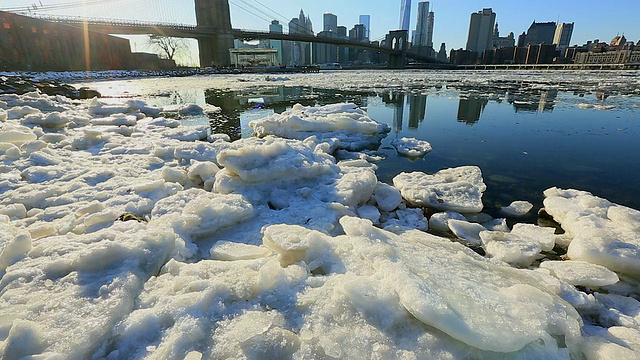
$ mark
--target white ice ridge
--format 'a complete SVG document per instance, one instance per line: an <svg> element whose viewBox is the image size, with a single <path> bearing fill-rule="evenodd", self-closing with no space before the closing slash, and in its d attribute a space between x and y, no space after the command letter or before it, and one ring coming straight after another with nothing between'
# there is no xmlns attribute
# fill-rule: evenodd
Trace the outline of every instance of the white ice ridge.
<svg viewBox="0 0 640 360"><path fill-rule="evenodd" d="M337 147L345 149L354 150L377 146L390 130L388 125L376 121L370 118L367 113L353 104L346 103L313 107L308 107L298 104L281 114L273 114L264 118L252 121L248 124L253 128L255 135L261 137L272 135L285 138L302 140L310 136L316 136L322 141L337 140Z"/></svg>
<svg viewBox="0 0 640 360"><path fill-rule="evenodd" d="M395 187L378 182L375 165L363 159L337 161L331 154L335 142L312 136L301 141L270 136L228 142L226 136L208 134L205 126L187 126L138 100L106 105L95 100L77 103L63 98L32 93L24 95L0 95L0 106L7 114L0 123L0 358L144 359L255 358L406 358L493 359L497 357L521 359L603 357L611 350L623 357L640 349L634 337L640 330L636 297L638 283L631 252L635 243L630 240L638 231L638 212L574 190L547 190L547 211L559 220L573 239L568 253L573 259L589 240L615 246L615 252L580 260L600 263L611 270L573 261L555 264L547 261L542 270L515 269L494 252L489 260L450 240L426 233L428 210L408 207L402 196L415 204L430 191L455 211L431 216L432 228L445 231L451 228L471 241L499 244L514 266L530 266L522 244L535 246L536 255L554 248L553 229L524 224L508 228L505 221L482 213L481 193L486 189L478 167L449 168L434 175L408 174ZM569 284L605 289L609 294L585 294Z"/></svg>
<svg viewBox="0 0 640 360"><path fill-rule="evenodd" d="M463 213L477 213L483 210L482 193L487 189L483 181L481 170L476 166L465 166L456 168L444 169L432 175L419 172L407 173L401 173L393 179L394 186L400 190L404 199L413 205L424 206L445 211L453 211Z"/></svg>
<svg viewBox="0 0 640 360"><path fill-rule="evenodd" d="M544 192L545 197L544 204L545 209L562 227L572 239L566 255L573 260L579 260L603 266L611 270L636 276L640 276L640 211L615 204L584 191L551 188Z"/></svg>
<svg viewBox="0 0 640 360"><path fill-rule="evenodd" d="M392 144L397 150L401 154L410 157L418 157L423 156L428 153L432 151L432 147L430 143L426 141L412 138L401 137L403 138L393 140Z"/></svg>

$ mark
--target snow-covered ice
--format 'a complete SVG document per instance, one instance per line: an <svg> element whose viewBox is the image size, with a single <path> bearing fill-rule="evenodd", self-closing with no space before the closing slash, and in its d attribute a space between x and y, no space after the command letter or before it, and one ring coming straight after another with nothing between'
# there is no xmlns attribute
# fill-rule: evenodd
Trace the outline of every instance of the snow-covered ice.
<svg viewBox="0 0 640 360"><path fill-rule="evenodd" d="M504 214L511 216L523 216L527 214L533 208L533 204L527 201L514 201L508 206L500 208Z"/></svg>
<svg viewBox="0 0 640 360"><path fill-rule="evenodd" d="M551 188L544 192L545 198L544 203L545 209L562 227L572 239L568 247L567 256L573 260L580 260L604 266L611 270L636 276L640 276L640 211L615 204L584 191L570 190Z"/></svg>
<svg viewBox="0 0 640 360"><path fill-rule="evenodd" d="M317 136L321 141L330 140L337 141L337 147L344 149L355 150L379 146L381 141L390 130L388 125L378 122L370 118L367 113L352 104L336 104L319 107L306 107L298 104L281 114L274 114L258 120L254 120L249 123L258 137L263 137L267 135L274 135L285 138L302 140L310 136Z"/></svg>
<svg viewBox="0 0 640 360"><path fill-rule="evenodd" d="M253 122L258 136L230 142L228 137L209 134L205 126L189 126L168 117L171 112L137 100L103 103L97 99L72 102L65 98L32 93L0 96L0 358L120 359L139 358L217 359L230 358L367 358L580 359L631 358L640 352L639 254L640 212L577 190L548 189L543 207L565 230L561 243L570 240L566 262L542 259L559 241L554 229L528 224L507 225L505 219L494 219L483 213L482 194L486 189L479 167L469 166L442 170L434 174L414 173L395 176L392 186L378 181L375 165L362 156L339 162L332 156L337 148L355 149L378 142L388 130L351 103L309 109L301 105L284 114ZM432 230L453 234L486 250L483 257L457 241L427 233L427 222ZM189 106L182 113L217 111Z"/></svg>
<svg viewBox="0 0 640 360"><path fill-rule="evenodd" d="M399 139L394 139L391 144L397 149L398 153L410 157L418 157L423 156L428 153L432 151L432 147L430 143L426 141L413 138L408 138L404 137Z"/></svg>
<svg viewBox="0 0 640 360"><path fill-rule="evenodd" d="M419 172L407 173L402 173L393 178L393 185L400 190L403 198L412 204L429 207L440 210L467 213L476 213L482 211L483 207L482 200L482 194L486 189L480 168L473 166L466 166L455 168L445 169L431 175Z"/></svg>

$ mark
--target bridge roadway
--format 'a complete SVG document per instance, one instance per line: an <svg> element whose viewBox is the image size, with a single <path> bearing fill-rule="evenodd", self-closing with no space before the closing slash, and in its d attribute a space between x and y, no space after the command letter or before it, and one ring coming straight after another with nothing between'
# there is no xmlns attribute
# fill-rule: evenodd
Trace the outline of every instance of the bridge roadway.
<svg viewBox="0 0 640 360"><path fill-rule="evenodd" d="M86 27L91 31L109 34L132 35L157 35L184 38L200 38L214 35L220 32L214 29L192 25L161 23L154 23L97 19L87 19L79 17L39 17L39 19L82 28ZM401 54L401 50L395 50L389 47L382 47L366 42L360 42L349 39L319 36L307 34L289 34L237 29L232 29L233 38L249 40L254 39L266 39L305 42L319 43L343 46L395 55ZM435 63L435 59L408 50L406 56L422 62Z"/></svg>

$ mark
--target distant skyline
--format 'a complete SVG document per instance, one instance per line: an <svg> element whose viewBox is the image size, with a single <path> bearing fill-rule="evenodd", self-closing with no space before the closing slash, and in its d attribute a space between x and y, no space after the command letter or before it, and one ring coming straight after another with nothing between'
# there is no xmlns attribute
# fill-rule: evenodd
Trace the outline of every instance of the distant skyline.
<svg viewBox="0 0 640 360"><path fill-rule="evenodd" d="M443 41L447 44L447 50L464 48L467 40L470 15L485 8L491 8L497 14L496 18L502 37L513 31L516 36L528 29L531 22L575 22L571 45L581 45L590 40L598 39L609 43L614 36L624 34L628 40L636 42L640 41L640 27L637 20L640 9L640 1L625 0L612 4L594 0L566 1L551 0L525 1L501 0L430 0L435 16L433 43L437 49ZM401 0L387 0L373 4L370 0L257 0L230 0L233 27L239 28L268 30L269 21L275 19L286 25L291 18L297 17L301 9L310 17L316 32L322 31L322 21L324 12L330 12L338 16L338 25L345 26L350 29L359 22L359 15L371 15L371 40L381 39L389 30L397 29L400 17ZM194 23L193 0L104 0L114 5L100 5L89 8L88 16L108 17L146 21ZM73 0L2 0L0 8L23 6L33 3L46 5L71 2ZM260 9L265 9L262 5L275 11L279 15L271 14L266 8L260 17L249 14L240 7L256 12L248 4ZM413 0L410 30L416 29L418 0ZM79 10L72 8L64 12L71 15L83 15Z"/></svg>

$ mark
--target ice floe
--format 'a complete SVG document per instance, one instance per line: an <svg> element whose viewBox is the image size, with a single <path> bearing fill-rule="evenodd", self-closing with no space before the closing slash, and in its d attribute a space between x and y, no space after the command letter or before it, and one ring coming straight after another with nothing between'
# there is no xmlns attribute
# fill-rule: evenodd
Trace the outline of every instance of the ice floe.
<svg viewBox="0 0 640 360"><path fill-rule="evenodd" d="M533 204L527 201L514 201L508 206L500 208L504 214L511 216L523 216L527 214L533 208Z"/></svg>
<svg viewBox="0 0 640 360"><path fill-rule="evenodd" d="M306 107L298 104L281 114L274 114L258 120L254 120L249 123L257 137L263 137L270 134L285 138L302 140L310 136L317 136L321 141L337 139L337 146L344 149L355 150L377 146L390 130L388 125L377 122L369 117L367 113L352 104L336 104L319 107Z"/></svg>
<svg viewBox="0 0 640 360"><path fill-rule="evenodd" d="M418 172L398 174L393 180L394 186L399 189L404 199L413 205L425 206L440 210L467 213L476 213L482 211L483 207L482 200L482 194L486 189L480 168L473 166L465 166L456 168L444 169L432 175Z"/></svg>
<svg viewBox="0 0 640 360"><path fill-rule="evenodd" d="M432 151L432 147L430 143L426 141L413 138L408 138L404 137L402 138L393 140L392 144L397 150L401 154L410 157L418 157L423 156L427 153Z"/></svg>

